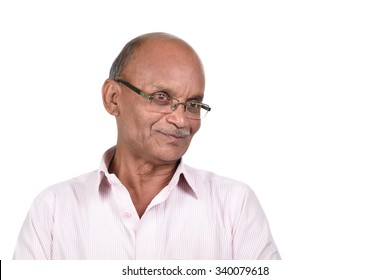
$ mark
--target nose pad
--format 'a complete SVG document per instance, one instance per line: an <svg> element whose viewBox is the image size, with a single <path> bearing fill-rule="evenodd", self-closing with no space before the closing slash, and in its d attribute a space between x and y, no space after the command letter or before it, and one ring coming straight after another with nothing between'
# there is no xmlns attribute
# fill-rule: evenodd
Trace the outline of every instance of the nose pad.
<svg viewBox="0 0 390 280"><path fill-rule="evenodd" d="M176 103L171 106L171 108L174 112L178 107L179 105L183 105L184 109L184 113L186 110L186 104L184 103L178 102L180 103Z"/></svg>

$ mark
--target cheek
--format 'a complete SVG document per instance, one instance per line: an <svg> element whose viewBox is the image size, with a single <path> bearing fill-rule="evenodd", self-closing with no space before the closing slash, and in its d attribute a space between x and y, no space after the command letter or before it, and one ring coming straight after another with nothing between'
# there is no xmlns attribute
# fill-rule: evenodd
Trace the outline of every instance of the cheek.
<svg viewBox="0 0 390 280"><path fill-rule="evenodd" d="M193 136L196 132L197 133L201 126L201 121L197 120L192 120L191 122L190 120L190 125L191 133Z"/></svg>
<svg viewBox="0 0 390 280"><path fill-rule="evenodd" d="M138 139L138 141L141 141L143 137L147 137L149 135L143 135L148 132L148 120L145 112L140 110L134 106L130 107L122 108L121 114L117 117L118 127L118 132L123 133L121 134L127 135L126 138Z"/></svg>

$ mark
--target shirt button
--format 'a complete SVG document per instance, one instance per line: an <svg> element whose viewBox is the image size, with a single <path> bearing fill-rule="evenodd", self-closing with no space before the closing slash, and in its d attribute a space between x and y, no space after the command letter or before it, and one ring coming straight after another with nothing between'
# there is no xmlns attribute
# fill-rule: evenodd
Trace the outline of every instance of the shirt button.
<svg viewBox="0 0 390 280"><path fill-rule="evenodd" d="M126 210L123 214L123 217L127 219L131 217L130 213L127 211Z"/></svg>

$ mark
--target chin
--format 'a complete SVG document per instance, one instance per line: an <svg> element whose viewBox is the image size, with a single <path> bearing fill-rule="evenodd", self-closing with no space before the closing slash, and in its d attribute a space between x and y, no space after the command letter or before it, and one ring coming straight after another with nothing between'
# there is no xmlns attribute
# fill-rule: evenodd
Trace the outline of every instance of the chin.
<svg viewBox="0 0 390 280"><path fill-rule="evenodd" d="M179 161L182 156L183 155L179 156L175 156L171 155L169 156L163 156L159 157L159 160L166 163L173 163Z"/></svg>
<svg viewBox="0 0 390 280"><path fill-rule="evenodd" d="M164 152L159 154L157 157L160 161L167 162L175 162L179 160L180 160L185 153L187 149L184 151L179 152L177 151L164 151Z"/></svg>

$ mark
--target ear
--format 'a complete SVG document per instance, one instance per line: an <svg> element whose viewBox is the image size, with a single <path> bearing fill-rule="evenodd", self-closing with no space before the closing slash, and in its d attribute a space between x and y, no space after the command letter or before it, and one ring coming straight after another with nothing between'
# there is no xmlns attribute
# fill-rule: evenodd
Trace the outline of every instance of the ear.
<svg viewBox="0 0 390 280"><path fill-rule="evenodd" d="M104 83L102 87L102 93L103 103L105 108L108 113L114 116L119 116L119 88L118 84L114 81L109 79L107 79Z"/></svg>

